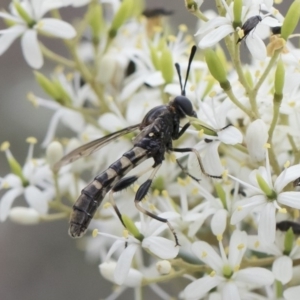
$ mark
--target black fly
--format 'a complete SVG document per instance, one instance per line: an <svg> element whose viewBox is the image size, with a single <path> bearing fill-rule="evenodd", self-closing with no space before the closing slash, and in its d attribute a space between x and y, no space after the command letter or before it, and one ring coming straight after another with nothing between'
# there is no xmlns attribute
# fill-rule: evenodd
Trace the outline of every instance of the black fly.
<svg viewBox="0 0 300 300"><path fill-rule="evenodd" d="M242 40L246 38L253 29L262 21L262 17L258 15L251 17L248 19L246 21L242 26L241 29L243 32L243 36L238 39L237 43L241 42Z"/></svg>
<svg viewBox="0 0 300 300"><path fill-rule="evenodd" d="M113 197L113 193L124 189L131 185L143 174L148 170L138 175L124 177L127 173L142 162L149 158L153 159L155 163L151 166L152 171L149 177L139 188L135 196L135 205L139 211L159 221L166 223L173 233L177 245L179 245L178 240L173 228L167 219L158 216L146 210L140 205L140 201L145 197L152 183L153 179L163 162L165 153L170 151L179 152L194 152L196 156L203 173L211 177L220 178L220 176L215 176L209 175L204 171L199 153L194 148L173 148L172 144L172 140L177 140L190 126L189 122L180 128L180 120L186 116L197 117L196 113L193 109L191 101L185 95L185 89L191 64L196 51L196 46L193 46L190 55L186 77L184 85L182 85L179 65L175 64L179 77L181 89L181 95L176 97L166 105L162 105L155 107L148 112L140 124L131 126L86 144L74 150L61 159L54 167L54 171L58 171L61 167L74 161L81 157L90 155L118 137L139 129L140 133L136 137L133 142L133 148L123 154L121 158L116 161L100 174L86 187L81 192L81 194L74 205L70 220L69 234L74 238L82 236L85 232L98 207L107 193L110 192L109 197L119 218L124 225L121 214L114 202Z"/></svg>

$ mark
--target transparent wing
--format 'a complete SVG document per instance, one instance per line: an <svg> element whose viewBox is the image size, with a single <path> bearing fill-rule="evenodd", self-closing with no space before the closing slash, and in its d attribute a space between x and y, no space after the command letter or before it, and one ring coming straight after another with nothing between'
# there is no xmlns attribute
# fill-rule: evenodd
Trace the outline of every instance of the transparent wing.
<svg viewBox="0 0 300 300"><path fill-rule="evenodd" d="M54 165L53 170L56 172L63 166L75 161L82 157L86 157L99 150L113 140L123 135L127 134L136 130L139 128L140 124L135 124L137 125L130 126L116 132L107 135L103 137L90 142L79 147L75 149L66 155L59 161Z"/></svg>

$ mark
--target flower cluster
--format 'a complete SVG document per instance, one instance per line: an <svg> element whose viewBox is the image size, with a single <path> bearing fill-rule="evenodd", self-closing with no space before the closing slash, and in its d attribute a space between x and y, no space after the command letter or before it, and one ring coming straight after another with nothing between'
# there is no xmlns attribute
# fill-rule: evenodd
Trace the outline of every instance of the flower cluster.
<svg viewBox="0 0 300 300"><path fill-rule="evenodd" d="M300 113L300 50L289 40L300 35L295 32L300 19L300 0L294 0L284 17L271 0L217 0L215 13L201 11L202 1L185 0L186 7L198 20L199 29L191 35L184 24L172 33L166 24L171 12L162 9L146 10L141 0L107 0L103 1L81 0L15 0L7 10L0 13L8 28L0 30L0 56L20 36L24 58L32 69L42 68L44 57L58 64L50 77L35 70L34 77L48 98L29 93L28 100L35 106L52 110L53 115L42 145L46 151L44 157L35 159L33 149L36 139L28 137L29 149L26 161L22 167L10 150L9 142L2 141L1 150L6 156L11 172L0 178L0 222L8 219L26 225L71 218L71 235L82 235L87 229L85 252L101 260L99 267L101 276L122 288L112 292L107 299L116 299L126 288L134 288L140 295L147 286L162 299L170 299L173 295L185 300L210 299L234 300L243 299L298 299L300 278L299 274L300 258L300 189L299 121ZM147 112L157 106L155 118L164 118L164 112L170 109L173 98L182 95L193 104L193 113L186 113L180 124L183 134L179 139L173 134L173 145L162 145L164 160L161 166L153 163L153 144L150 140L157 128L150 123L138 133L139 126ZM54 52L37 40L39 34L63 39L69 54L68 58ZM58 9L71 6L87 8L81 20L74 26L62 20ZM61 122L73 132L72 137L57 137L56 130ZM159 282L171 282L182 279L178 289L171 285L172 296ZM24 196L27 207L14 206L15 198ZM241 50L250 56L250 63L243 64L240 54ZM192 62L191 48L195 43L199 48ZM179 115L190 111L185 101ZM96 181L91 180L99 170L103 171ZM136 146L126 157L121 155ZM72 231L72 226L80 229L80 233ZM163 141L164 132L158 132ZM148 144L138 143L147 139Z"/></svg>

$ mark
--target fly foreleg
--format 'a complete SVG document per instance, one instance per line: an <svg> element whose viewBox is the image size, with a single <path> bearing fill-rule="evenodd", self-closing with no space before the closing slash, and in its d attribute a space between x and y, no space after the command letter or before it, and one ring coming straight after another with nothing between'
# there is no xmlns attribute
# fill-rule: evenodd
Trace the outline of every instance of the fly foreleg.
<svg viewBox="0 0 300 300"><path fill-rule="evenodd" d="M163 218L160 217L150 212L145 209L140 205L140 201L146 196L152 183L154 177L161 165L161 164L155 167L150 176L139 188L136 194L135 199L135 204L136 208L144 214L150 217L159 221L167 224L173 235L175 240L176 245L174 246L180 246L177 235L175 231L175 230L167 219Z"/></svg>
<svg viewBox="0 0 300 300"><path fill-rule="evenodd" d="M167 150L169 150L174 152L178 152L182 153L187 152L193 152L196 156L198 162L201 170L203 174L209 177L218 179L222 179L222 177L220 174L219 176L215 175L208 174L205 170L202 163L202 160L199 153L196 149L192 148L171 148Z"/></svg>

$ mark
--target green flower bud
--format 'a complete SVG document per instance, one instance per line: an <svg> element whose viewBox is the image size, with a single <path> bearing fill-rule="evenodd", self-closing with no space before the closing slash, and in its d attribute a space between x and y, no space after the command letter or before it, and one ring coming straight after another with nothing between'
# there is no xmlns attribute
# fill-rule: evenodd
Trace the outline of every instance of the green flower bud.
<svg viewBox="0 0 300 300"><path fill-rule="evenodd" d="M227 79L227 75L224 67L220 59L216 53L216 52L211 49L207 49L206 51L205 49L205 59L210 72L214 78L218 81L223 89L226 90L230 89L230 84L228 80Z"/></svg>
<svg viewBox="0 0 300 300"><path fill-rule="evenodd" d="M274 199L276 198L276 194L274 190L270 188L266 181L263 178L258 172L256 175L256 177L257 181L261 189L269 199Z"/></svg>
<svg viewBox="0 0 300 300"><path fill-rule="evenodd" d="M149 47L150 49L150 56L153 64L156 70L157 70L161 69L159 67L160 65L158 53L157 49L150 45Z"/></svg>
<svg viewBox="0 0 300 300"><path fill-rule="evenodd" d="M37 71L34 71L34 73L36 80L43 90L54 99L59 99L60 94L59 92L53 83L45 76L41 73Z"/></svg>
<svg viewBox="0 0 300 300"><path fill-rule="evenodd" d="M282 96L283 89L284 85L285 73L284 65L282 61L283 60L279 60L277 66L277 68L275 74L275 82L274 86L275 90L275 95L279 95Z"/></svg>
<svg viewBox="0 0 300 300"><path fill-rule="evenodd" d="M249 72L248 68L245 73L245 78L250 88L253 88L254 84L253 85L253 80L251 72Z"/></svg>
<svg viewBox="0 0 300 300"><path fill-rule="evenodd" d="M140 233L138 229L132 220L132 219L127 216L123 214L122 217L122 221L123 221L126 228L135 238L141 241L143 240L144 236Z"/></svg>
<svg viewBox="0 0 300 300"><path fill-rule="evenodd" d="M290 35L294 32L295 28L296 28L300 18L300 0L295 0L291 5L285 17L281 30L281 36L286 40L288 39Z"/></svg>
<svg viewBox="0 0 300 300"><path fill-rule="evenodd" d="M90 6L88 13L88 16L89 24L92 30L93 42L93 43L97 45L99 42L99 38L101 31L102 26L103 24L102 11L102 7L100 4L96 3L92 3Z"/></svg>
<svg viewBox="0 0 300 300"><path fill-rule="evenodd" d="M216 192L222 203L225 209L227 207L226 200L226 194L221 184L220 184L216 182L214 186L215 186Z"/></svg>
<svg viewBox="0 0 300 300"><path fill-rule="evenodd" d="M14 1L13 3L14 7L23 20L27 23L29 27L33 27L35 25L35 21L32 19L31 18L28 14L23 8L21 4L20 5L19 1Z"/></svg>
<svg viewBox="0 0 300 300"><path fill-rule="evenodd" d="M295 237L294 233L292 229L293 228L289 228L289 230L287 231L285 235L284 246L284 254L289 255L293 247L293 245Z"/></svg>
<svg viewBox="0 0 300 300"><path fill-rule="evenodd" d="M202 131L204 135L205 134L211 136L217 136L217 132L212 128L208 125L206 124L202 121L196 118L187 116L186 117L193 126L194 127L199 131Z"/></svg>
<svg viewBox="0 0 300 300"><path fill-rule="evenodd" d="M109 32L109 36L110 38L114 38L116 36L117 32L121 26L125 23L127 19L129 19L131 15L135 5L135 1L133 0L125 0L123 1L122 1L118 11L116 13L112 22Z"/></svg>
<svg viewBox="0 0 300 300"><path fill-rule="evenodd" d="M163 77L166 82L166 83L170 83L173 81L174 73L174 66L171 51L166 47L165 47L161 54L160 61L160 67L162 74Z"/></svg>
<svg viewBox="0 0 300 300"><path fill-rule="evenodd" d="M21 180L24 186L28 185L28 181L25 178L23 174L21 165L18 162L13 156L9 149L10 145L10 143L6 141L7 142L3 142L0 146L0 151L1 151L5 152L7 159L8 163L12 173L18 176Z"/></svg>
<svg viewBox="0 0 300 300"><path fill-rule="evenodd" d="M54 87L57 92L58 96L57 98L54 98L56 101L65 106L73 104L72 103L72 102L69 95L65 90L58 79L54 78L56 79L53 79L52 83Z"/></svg>
<svg viewBox="0 0 300 300"><path fill-rule="evenodd" d="M234 0L233 10L234 14L234 18L233 25L234 28L241 27L242 25L241 19L242 11L242 7L243 1L241 0Z"/></svg>

